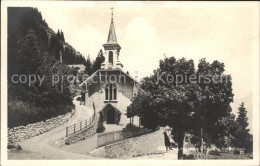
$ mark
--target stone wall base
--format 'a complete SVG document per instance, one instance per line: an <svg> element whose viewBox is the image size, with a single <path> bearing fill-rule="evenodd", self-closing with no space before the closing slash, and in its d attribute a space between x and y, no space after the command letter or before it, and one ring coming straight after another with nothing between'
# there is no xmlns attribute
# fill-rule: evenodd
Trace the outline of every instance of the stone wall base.
<svg viewBox="0 0 260 166"><path fill-rule="evenodd" d="M165 148L161 148L164 147L164 141L163 132L162 130L158 130L158 131L137 137L132 138L128 139L112 144L99 148L91 152L90 151L91 156L97 157L108 158L116 158L123 159L135 157L152 154L158 154L165 153Z"/></svg>

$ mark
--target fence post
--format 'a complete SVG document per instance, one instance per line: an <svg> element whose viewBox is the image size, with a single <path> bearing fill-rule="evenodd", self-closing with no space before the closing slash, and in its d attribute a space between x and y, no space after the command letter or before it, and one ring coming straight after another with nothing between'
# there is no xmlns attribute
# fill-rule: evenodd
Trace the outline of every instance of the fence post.
<svg viewBox="0 0 260 166"><path fill-rule="evenodd" d="M97 147L99 147L99 136L97 134Z"/></svg>
<svg viewBox="0 0 260 166"><path fill-rule="evenodd" d="M76 128L76 124L74 124L74 135L76 131L75 132Z"/></svg>
<svg viewBox="0 0 260 166"><path fill-rule="evenodd" d="M80 122L80 130L82 130L82 122Z"/></svg>
<svg viewBox="0 0 260 166"><path fill-rule="evenodd" d="M68 137L68 127L66 127L66 137Z"/></svg>
<svg viewBox="0 0 260 166"><path fill-rule="evenodd" d="M114 138L115 132L113 132L113 142L115 139Z"/></svg>

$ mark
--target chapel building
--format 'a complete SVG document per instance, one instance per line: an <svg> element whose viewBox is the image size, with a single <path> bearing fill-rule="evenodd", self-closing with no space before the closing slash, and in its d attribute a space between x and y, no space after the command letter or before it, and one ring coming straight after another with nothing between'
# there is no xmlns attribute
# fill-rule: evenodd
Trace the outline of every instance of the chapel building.
<svg viewBox="0 0 260 166"><path fill-rule="evenodd" d="M84 81L81 85L82 87L84 84L86 94L85 99L87 106L94 106L96 111L99 115L101 121L105 124L110 124L125 125L130 122L126 115L127 111L127 107L131 104L132 99L137 95L139 89L139 84L136 78L131 77L129 74L125 73L122 69L123 65L120 61L120 53L121 47L117 41L116 33L114 25L113 16L113 12L112 14L111 21L107 41L103 46L104 48L104 55L105 59L101 66L101 68L91 75L88 79Z"/></svg>

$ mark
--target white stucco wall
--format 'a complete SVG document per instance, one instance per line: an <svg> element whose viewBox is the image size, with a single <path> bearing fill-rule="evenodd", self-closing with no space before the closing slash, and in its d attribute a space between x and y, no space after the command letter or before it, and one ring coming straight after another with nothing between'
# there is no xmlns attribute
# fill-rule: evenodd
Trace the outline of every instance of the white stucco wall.
<svg viewBox="0 0 260 166"><path fill-rule="evenodd" d="M121 116L120 123L121 125L125 125L130 122L129 121L127 118L126 114L127 112L127 105L128 107L131 103L131 100L126 97L121 93L123 92L117 92L117 103L109 103L112 105L116 108L121 112ZM95 104L96 110L98 112L102 110L108 103L103 102L105 101L105 93L104 91L102 92L96 92L90 97L86 98L86 103L88 106L92 106L94 101Z"/></svg>

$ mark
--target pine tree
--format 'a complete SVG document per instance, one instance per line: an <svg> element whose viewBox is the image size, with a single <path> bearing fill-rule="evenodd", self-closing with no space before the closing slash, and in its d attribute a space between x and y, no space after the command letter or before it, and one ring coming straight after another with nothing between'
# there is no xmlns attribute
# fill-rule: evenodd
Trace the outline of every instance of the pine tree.
<svg viewBox="0 0 260 166"><path fill-rule="evenodd" d="M240 148L245 148L246 152L252 152L252 135L249 134L249 129L247 129L248 125L248 120L246 107L245 109L244 104L242 101L242 103L238 109L239 109L238 118L237 116L236 122L237 122L239 126L237 130L237 133L235 137L236 138L236 142L235 145Z"/></svg>
<svg viewBox="0 0 260 166"><path fill-rule="evenodd" d="M64 34L62 30L61 31L61 39L64 43L65 41Z"/></svg>
<svg viewBox="0 0 260 166"><path fill-rule="evenodd" d="M59 28L57 34L57 39L60 40L60 33Z"/></svg>
<svg viewBox="0 0 260 166"><path fill-rule="evenodd" d="M98 55L93 63L92 69L92 73L93 73L101 68L101 64L104 62L105 58L103 55L103 52L101 48L98 54Z"/></svg>
<svg viewBox="0 0 260 166"><path fill-rule="evenodd" d="M19 65L20 65L24 66L21 68L21 73L26 74L35 74L38 67L41 63L40 58L40 49L38 41L35 33L33 30L29 30L27 34L19 44L20 46L18 52L20 53L20 57L19 57L21 60Z"/></svg>
<svg viewBox="0 0 260 166"><path fill-rule="evenodd" d="M84 65L85 65L85 73L86 73L90 76L93 72L92 67L92 63L90 59L90 56L88 55L86 62Z"/></svg>
<svg viewBox="0 0 260 166"><path fill-rule="evenodd" d="M242 101L242 103L238 109L239 109L239 113L238 117L236 121L239 123L242 128L243 131L247 131L248 133L249 129L247 129L248 125L248 124L247 120L248 122L246 107L245 109L244 104Z"/></svg>

